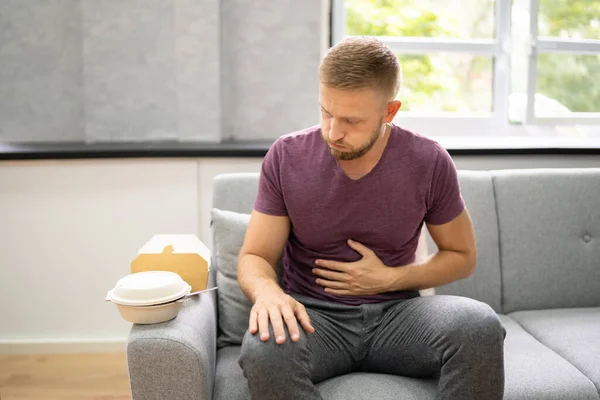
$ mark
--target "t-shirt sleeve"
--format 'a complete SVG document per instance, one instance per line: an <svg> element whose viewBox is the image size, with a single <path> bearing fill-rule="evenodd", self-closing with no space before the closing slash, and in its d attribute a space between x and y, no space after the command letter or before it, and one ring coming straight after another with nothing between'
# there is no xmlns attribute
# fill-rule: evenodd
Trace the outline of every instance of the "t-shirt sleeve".
<svg viewBox="0 0 600 400"><path fill-rule="evenodd" d="M456 167L451 157L445 148L438 144L438 152L430 185L427 204L427 212L425 218L425 223L436 225L443 224L451 221L459 215L465 207L465 203L460 190L458 176Z"/></svg>
<svg viewBox="0 0 600 400"><path fill-rule="evenodd" d="M277 216L286 216L288 215L282 191L281 182L281 155L280 142L276 141L270 148L262 162L257 196L254 205L255 210L262 213Z"/></svg>

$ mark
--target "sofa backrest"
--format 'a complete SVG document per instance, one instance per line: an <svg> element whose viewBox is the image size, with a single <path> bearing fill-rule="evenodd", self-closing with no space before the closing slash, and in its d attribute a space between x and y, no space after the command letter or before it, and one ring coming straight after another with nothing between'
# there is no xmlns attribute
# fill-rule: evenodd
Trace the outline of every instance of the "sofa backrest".
<svg viewBox="0 0 600 400"><path fill-rule="evenodd" d="M258 185L259 173L226 173L215 176L213 183L213 193L212 206L218 209L250 214L253 208L254 202L258 192Z"/></svg>
<svg viewBox="0 0 600 400"><path fill-rule="evenodd" d="M474 226L478 258L476 270L469 278L459 280L435 289L436 294L448 294L469 297L487 303L497 312L502 312L501 297L501 273L498 240L498 224L492 177L492 173L485 171L468 171L460 170L458 173L461 191ZM429 253L436 253L438 249L428 234L428 247Z"/></svg>
<svg viewBox="0 0 600 400"><path fill-rule="evenodd" d="M600 306L600 168L588 169L539 169L492 171L498 216L500 258L502 266L503 313L527 309L558 308Z"/></svg>
<svg viewBox="0 0 600 400"><path fill-rule="evenodd" d="M488 303L495 311L505 313L527 309L600 306L600 168L594 169L548 169L481 171L459 170L461 190L474 225L478 254L478 263L474 275L435 289L437 294L451 294L473 298ZM216 176L214 182L213 207L243 213L251 213L258 186L258 173L235 173ZM437 251L435 244L429 237L429 253Z"/></svg>

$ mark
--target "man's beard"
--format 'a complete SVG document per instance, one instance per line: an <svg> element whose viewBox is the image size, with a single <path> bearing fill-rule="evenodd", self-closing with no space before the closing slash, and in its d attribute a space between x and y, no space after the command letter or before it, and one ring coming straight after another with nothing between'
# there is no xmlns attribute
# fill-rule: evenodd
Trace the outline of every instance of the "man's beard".
<svg viewBox="0 0 600 400"><path fill-rule="evenodd" d="M367 143L361 147L357 149L351 149L351 151L341 151L334 148L330 146L330 151L333 156L338 160L343 161L348 161L357 159L363 156L372 149L372 148L381 136L382 129L385 125L382 118L379 123L377 128L371 135ZM335 144L342 145L344 144L341 142L331 142ZM323 139L328 143L330 142L323 136Z"/></svg>

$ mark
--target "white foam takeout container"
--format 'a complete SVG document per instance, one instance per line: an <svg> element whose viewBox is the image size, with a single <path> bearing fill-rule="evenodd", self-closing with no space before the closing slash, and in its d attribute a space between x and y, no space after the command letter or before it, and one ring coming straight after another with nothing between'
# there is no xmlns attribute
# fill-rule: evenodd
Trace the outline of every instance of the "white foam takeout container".
<svg viewBox="0 0 600 400"><path fill-rule="evenodd" d="M131 274L120 279L112 290L108 292L105 300L115 303L122 317L127 321L138 324L153 324L167 321L176 317L186 297L191 291L191 286L187 283L176 273L168 271L148 271Z"/></svg>

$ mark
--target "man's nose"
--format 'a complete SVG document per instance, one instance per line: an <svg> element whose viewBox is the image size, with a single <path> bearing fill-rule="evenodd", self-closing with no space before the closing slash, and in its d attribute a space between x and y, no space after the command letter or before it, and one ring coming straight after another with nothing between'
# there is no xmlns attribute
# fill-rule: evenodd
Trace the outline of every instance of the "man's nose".
<svg viewBox="0 0 600 400"><path fill-rule="evenodd" d="M331 117L330 124L329 139L331 142L335 142L341 139L345 136L343 132L342 128L339 122L335 121L335 119Z"/></svg>

